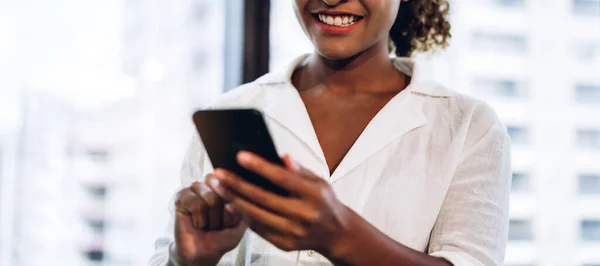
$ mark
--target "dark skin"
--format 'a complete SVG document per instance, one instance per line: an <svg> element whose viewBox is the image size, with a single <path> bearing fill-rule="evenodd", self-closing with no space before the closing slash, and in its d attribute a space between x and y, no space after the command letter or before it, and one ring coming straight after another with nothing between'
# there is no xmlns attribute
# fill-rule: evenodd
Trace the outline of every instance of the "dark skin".
<svg viewBox="0 0 600 266"><path fill-rule="evenodd" d="M362 54L369 57L369 62L364 62L361 66L343 73L343 71L333 71L327 65L327 59L317 58L307 66L296 71L293 76L292 82L298 90L305 105L318 139L323 151L331 174L335 170L356 140L372 119L393 97L407 86L409 79L391 65L387 66L380 65L371 54L379 51L370 48ZM365 79L368 74L374 74L375 80L369 84L365 84L372 79ZM367 72L360 72L365 68L370 70ZM381 68L378 73L377 68Z"/></svg>
<svg viewBox="0 0 600 266"><path fill-rule="evenodd" d="M247 227L282 250L315 250L337 265L452 265L447 261L411 249L397 242L372 226L368 222L337 199L332 188L324 179L293 163L289 156L283 157L287 167L280 167L248 152L242 152L237 156L240 165L263 176L272 182L291 192L291 197L282 197L264 190L223 169L218 169L206 178L206 184L195 183L189 188L183 190L177 202L176 233L176 259L185 265L215 265L224 253L234 248ZM308 64L294 73L292 80L306 107L331 173L334 171L363 130L384 105L407 86L409 79L394 68L388 57L388 33L394 20L401 1L390 0L295 0L296 14L305 32L314 44L316 52L310 59ZM361 24L348 34L337 35L324 32L317 27L312 13L332 10L348 12L363 17ZM206 190L207 185L218 197Z"/></svg>

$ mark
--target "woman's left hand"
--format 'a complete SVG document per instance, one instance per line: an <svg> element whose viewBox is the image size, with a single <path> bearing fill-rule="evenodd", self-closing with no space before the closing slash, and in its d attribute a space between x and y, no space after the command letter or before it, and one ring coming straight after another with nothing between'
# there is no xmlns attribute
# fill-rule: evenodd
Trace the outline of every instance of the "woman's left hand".
<svg viewBox="0 0 600 266"><path fill-rule="evenodd" d="M304 168L295 166L289 158L283 158L291 165L285 168L269 162L249 152L242 152L237 155L240 165L266 178L276 185L290 192L290 196L284 197L265 190L248 182L231 172L221 169L216 169L214 176L210 176L207 182L212 189L245 213L249 219L248 223L251 229L265 239L284 251L300 250L314 250L326 256L335 252L345 242L348 235L350 220L354 218L351 211L337 199L335 193L327 182Z"/></svg>

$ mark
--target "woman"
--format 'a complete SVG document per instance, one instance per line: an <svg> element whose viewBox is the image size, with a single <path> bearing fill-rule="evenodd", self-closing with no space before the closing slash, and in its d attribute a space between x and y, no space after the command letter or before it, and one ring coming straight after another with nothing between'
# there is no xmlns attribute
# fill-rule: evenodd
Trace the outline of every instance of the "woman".
<svg viewBox="0 0 600 266"><path fill-rule="evenodd" d="M284 156L287 167L279 167L247 152L238 153L238 162L291 192L289 199L269 193L222 169L213 170L199 139L195 139L189 150L182 177L185 187L177 195L174 207L174 226L170 231L171 236L157 241L158 250L150 265L502 265L507 235L510 168L510 145L505 128L490 108L481 102L450 90L422 75L417 64L407 58L415 51L424 51L445 46L449 38L448 3L444 0L295 0L296 16L315 47L315 53L301 57L285 70L269 74L222 96L211 108L252 107L263 111L279 152L293 156ZM390 45L398 57L389 59Z"/></svg>

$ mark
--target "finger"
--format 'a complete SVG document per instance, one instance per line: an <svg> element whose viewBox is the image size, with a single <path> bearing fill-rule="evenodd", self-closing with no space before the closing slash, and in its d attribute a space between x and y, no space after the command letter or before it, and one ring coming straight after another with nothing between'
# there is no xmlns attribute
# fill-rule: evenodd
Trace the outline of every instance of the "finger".
<svg viewBox="0 0 600 266"><path fill-rule="evenodd" d="M294 194L303 195L310 195L315 194L313 187L305 178L302 178L295 172L290 171L280 166L267 161L260 157L252 153L246 151L238 152L237 158L240 165L249 170L252 171L265 178L274 184L291 192Z"/></svg>
<svg viewBox="0 0 600 266"><path fill-rule="evenodd" d="M187 215L191 214L191 213L188 208L189 207L189 203L193 198L195 195L189 188L185 188L181 190L177 193L177 194L175 202L175 207L176 212L178 212L182 214Z"/></svg>
<svg viewBox="0 0 600 266"><path fill-rule="evenodd" d="M274 194L246 181L233 173L223 169L217 169L211 178L218 178L221 185L225 188L234 192L234 197L238 197L240 196L260 206L265 208L274 213L297 220L308 221L312 218L310 210L297 199L294 198L284 197ZM232 198L228 198L231 202Z"/></svg>
<svg viewBox="0 0 600 266"><path fill-rule="evenodd" d="M175 201L176 208L176 212L180 214L190 216L193 226L198 229L202 229L206 223L204 212L206 205L200 197L189 187L184 189L183 189L178 193L176 203Z"/></svg>
<svg viewBox="0 0 600 266"><path fill-rule="evenodd" d="M206 205L206 228L211 230L215 230L222 229L222 223L224 203L222 199L209 188L201 183L195 182L191 187L194 192L202 198Z"/></svg>
<svg viewBox="0 0 600 266"><path fill-rule="evenodd" d="M286 168L290 170L295 171L299 170L299 165L294 162L291 157L287 154L286 154L282 157L282 161L283 161Z"/></svg>
<svg viewBox="0 0 600 266"><path fill-rule="evenodd" d="M299 223L290 219L281 216L260 207L250 202L226 188L222 187L221 189L221 193L225 194L230 201L232 203L244 213L248 215L250 219L250 224L254 224L257 222L283 234L299 237L304 237L306 233L306 229Z"/></svg>
<svg viewBox="0 0 600 266"><path fill-rule="evenodd" d="M236 226L238 224L241 219L241 215L238 214L231 210L231 204L225 204L225 205L223 213L223 227L226 228L231 228Z"/></svg>
<svg viewBox="0 0 600 266"><path fill-rule="evenodd" d="M256 233L269 242L280 249L286 251L292 251L298 249L295 239L278 233L271 230L262 226L258 225L259 226L251 226L251 229Z"/></svg>
<svg viewBox="0 0 600 266"><path fill-rule="evenodd" d="M192 219L191 216L178 212L176 212L175 217L175 225L174 227L175 239L178 240L185 236L189 235L194 234L195 229L192 223Z"/></svg>

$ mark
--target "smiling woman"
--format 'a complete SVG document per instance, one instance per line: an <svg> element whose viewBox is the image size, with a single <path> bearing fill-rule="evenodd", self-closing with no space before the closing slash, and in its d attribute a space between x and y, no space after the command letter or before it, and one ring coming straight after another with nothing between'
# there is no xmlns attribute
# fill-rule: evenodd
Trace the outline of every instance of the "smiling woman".
<svg viewBox="0 0 600 266"><path fill-rule="evenodd" d="M263 112L277 150L284 155L285 166L276 165L255 154L243 151L237 155L238 164L290 192L288 196L281 196L262 189L226 169L213 169L202 139L194 138L188 152L181 178L184 188L176 195L173 216L174 226L169 229L170 237L157 241L158 250L150 265L435 265L502 265L507 236L510 181L510 144L506 130L489 105L456 92L432 80L411 57L412 53L446 47L449 39L448 2L440 0L404 1L372 0L294 0L292 6L300 24L315 52L298 57L287 67L278 69L227 93L207 109L254 108Z"/></svg>

